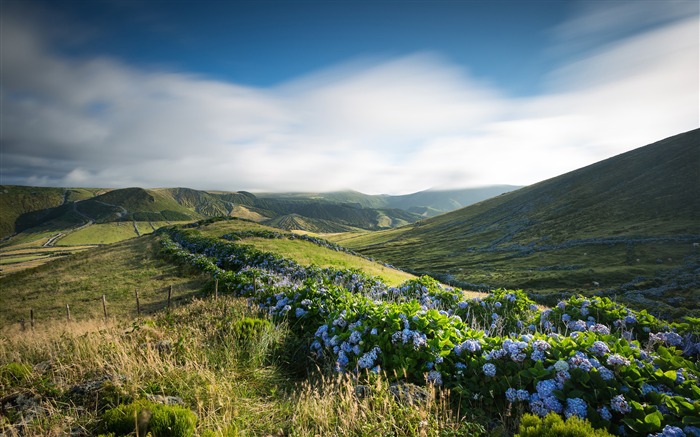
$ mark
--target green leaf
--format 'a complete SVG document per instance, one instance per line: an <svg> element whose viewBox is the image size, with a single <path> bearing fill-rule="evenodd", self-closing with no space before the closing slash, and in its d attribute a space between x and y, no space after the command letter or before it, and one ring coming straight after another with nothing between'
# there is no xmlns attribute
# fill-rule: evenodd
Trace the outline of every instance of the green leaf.
<svg viewBox="0 0 700 437"><path fill-rule="evenodd" d="M645 416L644 421L645 423L653 425L657 429L661 428L661 424L663 419L663 415L657 410L651 413L650 413Z"/></svg>
<svg viewBox="0 0 700 437"><path fill-rule="evenodd" d="M685 425L690 425L695 426L700 425L700 417L694 416L687 416L683 417L682 422Z"/></svg>

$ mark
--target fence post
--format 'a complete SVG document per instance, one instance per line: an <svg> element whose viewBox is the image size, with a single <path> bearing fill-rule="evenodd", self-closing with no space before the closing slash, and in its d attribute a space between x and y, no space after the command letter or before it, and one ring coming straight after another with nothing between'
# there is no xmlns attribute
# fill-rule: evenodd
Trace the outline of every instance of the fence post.
<svg viewBox="0 0 700 437"><path fill-rule="evenodd" d="M30 309L30 324L31 330L34 330L35 324L34 317L34 313L33 309Z"/></svg>
<svg viewBox="0 0 700 437"><path fill-rule="evenodd" d="M215 282L215 301L218 301L218 286L219 282L218 277Z"/></svg>
<svg viewBox="0 0 700 437"><path fill-rule="evenodd" d="M168 294L167 307L168 311L170 310L171 306L171 299L173 287L171 284L169 287Z"/></svg>
<svg viewBox="0 0 700 437"><path fill-rule="evenodd" d="M66 312L67 322L70 322L71 320L70 309L69 304L66 304Z"/></svg>
<svg viewBox="0 0 700 437"><path fill-rule="evenodd" d="M137 317L140 317L140 304L138 290L135 290L136 305L137 313Z"/></svg>
<svg viewBox="0 0 700 437"><path fill-rule="evenodd" d="M106 297L103 293L102 298L102 302L103 310L105 321L107 321L108 317L107 309L106 304Z"/></svg>

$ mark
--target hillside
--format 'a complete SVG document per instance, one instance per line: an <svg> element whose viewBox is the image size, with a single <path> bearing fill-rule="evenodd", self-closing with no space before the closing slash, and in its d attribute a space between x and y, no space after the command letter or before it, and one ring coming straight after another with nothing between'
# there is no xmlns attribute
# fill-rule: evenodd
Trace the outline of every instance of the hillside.
<svg viewBox="0 0 700 437"><path fill-rule="evenodd" d="M5 309L0 316L0 328L27 317L30 309L34 309L37 320L48 320L64 317L66 304L71 305L73 318L89 318L99 316L102 309L99 299L102 294L106 295L113 314L130 315L134 309L132 297L134 290L138 290L144 307L153 310L160 308L164 305L166 287L173 284L179 297L191 296L205 285L200 276L188 277L171 264L165 262L158 257L157 235L151 234L65 256L46 265L0 277L0 307ZM213 220L196 228L198 232L210 237L218 238L225 234L244 232L249 234L239 239L238 243L263 248L267 252L285 256L307 266L313 263L319 267L350 268L358 269L379 277L394 285L409 279L413 276L365 259L327 247L311 243L301 237L249 221L235 220ZM276 235L278 239L255 239L255 235Z"/></svg>
<svg viewBox="0 0 700 437"><path fill-rule="evenodd" d="M684 296L698 296L697 278L700 253L693 243L700 242L700 130L687 132L510 193L446 214L398 229L367 235L338 237L334 240L369 255L416 272L429 272L459 283L495 287L519 287L542 293L564 291L606 292L610 294L623 294L631 304L652 306L661 301L658 311L671 311ZM686 304L693 310L699 309L696 297Z"/></svg>
<svg viewBox="0 0 700 437"><path fill-rule="evenodd" d="M414 222L420 219L420 215L397 208L368 208L356 203L341 203L319 199L292 198L282 195L278 198L261 198L246 192L211 192L182 188L146 189L136 187L110 190L95 190L5 186L0 190L2 203L1 228L3 238L22 231L59 233L95 223L126 222L143 222L147 223L160 222L189 221L206 217L227 216L244 218L280 226L285 229L298 229L306 231L344 231L357 228L371 230L390 228ZM289 216L301 216L300 220L289 220Z"/></svg>
<svg viewBox="0 0 700 437"><path fill-rule="evenodd" d="M0 429L3 435L150 435L187 436L246 435L295 436L328 435L475 436L523 434L527 422L532 436L553 420L562 434L608 437L609 431L622 435L659 435L669 429L695 435L700 424L700 391L696 385L700 319L674 324L604 298L571 297L544 311L521 290L498 290L483 295L445 287L430 277L417 278L362 257L322 239L279 231L249 221L217 218L163 228L155 234L90 250L42 267L0 278L0 386L2 390Z"/></svg>

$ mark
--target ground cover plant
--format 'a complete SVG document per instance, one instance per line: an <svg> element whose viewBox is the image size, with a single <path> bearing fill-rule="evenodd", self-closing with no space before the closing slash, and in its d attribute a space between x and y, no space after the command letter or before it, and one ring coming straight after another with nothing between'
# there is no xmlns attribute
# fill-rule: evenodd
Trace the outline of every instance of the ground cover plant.
<svg viewBox="0 0 700 437"><path fill-rule="evenodd" d="M312 331L311 354L338 372L353 372L359 376L364 371L397 375L412 383L422 382L451 389L472 405L493 415L514 407L542 416L551 412L588 419L594 426L622 433L661 433L665 426L681 428L691 434L700 432L700 390L697 386L700 322L689 318L686 323L667 324L644 311L636 312L605 298L573 297L559 303L553 310L542 311L521 291L496 290L484 298L467 299L459 290L445 289L428 276L391 288L375 279L357 273L328 270L318 271L301 268L280 257L272 257L252 249L172 229L164 245L171 256L218 277L234 292L247 297L276 320L284 320L302 337L308 338Z"/></svg>
<svg viewBox="0 0 700 437"><path fill-rule="evenodd" d="M87 411L74 411L51 424L42 413L33 416L16 401L10 401L5 428L13 431L63 429L111 432L105 418L150 402L176 397L175 403L196 413L195 433L222 435L502 435L551 430L563 435L580 435L593 429L618 435L700 435L700 399L698 357L700 353L700 319L687 318L682 322L668 323L644 311L635 311L604 297L573 296L548 309L539 306L522 291L498 289L478 298L424 276L394 286L358 270L305 265L245 243L246 238L276 239L281 237L259 233L216 236L204 222L187 227L163 228L157 232L159 256L186 271L209 279L209 298L125 326L99 329L94 336L73 335L27 345L6 337L0 345L3 387L49 410L76 403L73 387L109 376L108 394ZM306 242L326 246L321 239Z"/></svg>

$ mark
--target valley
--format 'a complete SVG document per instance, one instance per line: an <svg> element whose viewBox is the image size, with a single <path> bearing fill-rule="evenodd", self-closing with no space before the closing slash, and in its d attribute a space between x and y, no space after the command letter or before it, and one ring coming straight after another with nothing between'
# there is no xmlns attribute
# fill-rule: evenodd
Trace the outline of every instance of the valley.
<svg viewBox="0 0 700 437"><path fill-rule="evenodd" d="M700 433L698 278L700 274L697 167L700 151L699 129L673 137L570 173L427 219L405 210L339 203L290 194L274 199L247 193L208 193L185 189L79 191L82 200L66 202L66 191L19 188L11 204L21 231L5 238L0 249L0 386L2 393L0 428L10 435L126 435L150 431L159 435L449 435L514 435L553 421L582 435L655 435L673 428L690 435ZM42 192L53 206L27 211L16 205L37 205L26 200Z"/></svg>

